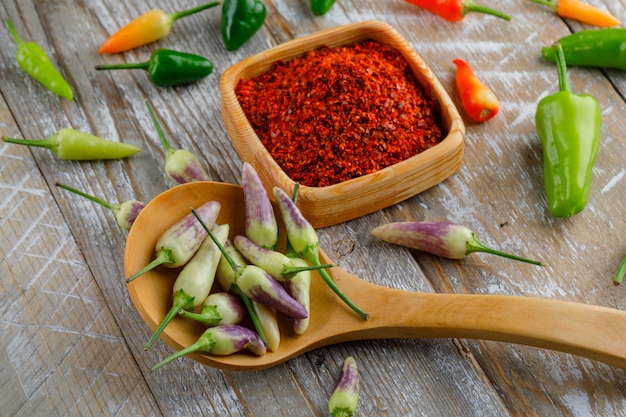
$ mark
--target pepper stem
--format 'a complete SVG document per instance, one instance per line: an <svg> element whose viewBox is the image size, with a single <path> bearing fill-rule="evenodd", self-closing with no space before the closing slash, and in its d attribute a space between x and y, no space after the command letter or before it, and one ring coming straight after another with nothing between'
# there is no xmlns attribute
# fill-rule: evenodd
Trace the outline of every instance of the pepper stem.
<svg viewBox="0 0 626 417"><path fill-rule="evenodd" d="M555 54L556 61L559 81L559 87L560 91L564 91L569 92L570 88L569 80L567 72L567 66L563 50L561 44L557 41L552 47Z"/></svg>
<svg viewBox="0 0 626 417"><path fill-rule="evenodd" d="M291 278L292 276L304 271L308 271L324 269L329 268L337 266L333 264L320 264L315 265L301 266L292 266L284 265L282 270L281 275L287 279Z"/></svg>
<svg viewBox="0 0 626 417"><path fill-rule="evenodd" d="M621 262L617 271L613 279L614 285L620 285L623 279L626 274L626 256Z"/></svg>
<svg viewBox="0 0 626 417"><path fill-rule="evenodd" d="M467 254L475 252L483 252L501 256L506 258L520 261L536 265L543 266L543 262L528 259L524 258L511 254L496 250L488 247L484 245L478 241L472 232L472 238L467 242L466 249Z"/></svg>
<svg viewBox="0 0 626 417"><path fill-rule="evenodd" d="M99 65L95 66L95 70L110 70L141 69L148 70L150 65L150 61L145 61L147 62L133 63L115 64L103 65Z"/></svg>
<svg viewBox="0 0 626 417"><path fill-rule="evenodd" d="M179 310L185 308L191 304L195 298L195 297L188 294L182 289L180 289L173 295L173 305L159 325L145 346L143 350L147 351L157 339L164 329L169 322L177 315Z"/></svg>
<svg viewBox="0 0 626 417"><path fill-rule="evenodd" d="M532 2L543 5L549 7L550 7L556 10L558 6L558 0L529 0Z"/></svg>
<svg viewBox="0 0 626 417"><path fill-rule="evenodd" d="M153 366L151 369L153 371L170 362L173 360L183 356L197 351L210 352L212 351L216 343L212 336L205 333L195 342L189 346L180 350L177 352L165 358Z"/></svg>
<svg viewBox="0 0 626 417"><path fill-rule="evenodd" d="M24 43L17 32L11 20L7 18L6 23L7 25L10 33L14 40L14 41L18 47Z"/></svg>
<svg viewBox="0 0 626 417"><path fill-rule="evenodd" d="M167 156L175 151L171 146L167 140L154 112L153 108L148 99L145 102L152 120L155 128L159 136L162 145Z"/></svg>
<svg viewBox="0 0 626 417"><path fill-rule="evenodd" d="M336 295L364 320L369 320L369 314L364 312L349 299L341 290L332 279L325 269L321 269L317 271L321 277ZM315 251L307 248L305 252L301 253L301 257L302 256L314 265L320 265L319 257Z"/></svg>
<svg viewBox="0 0 626 417"><path fill-rule="evenodd" d="M160 248L157 255L155 259L139 271L134 274L130 277L126 279L126 282L129 283L143 274L149 271L162 264L167 263L173 263L174 261L172 251L168 249Z"/></svg>
<svg viewBox="0 0 626 417"><path fill-rule="evenodd" d="M55 140L51 139L28 139L30 140L5 137L2 137L3 141L14 144L30 146L46 148L47 149L51 149L55 148L58 144Z"/></svg>
<svg viewBox="0 0 626 417"><path fill-rule="evenodd" d="M512 18L510 16L500 11L483 6L477 4L471 0L464 0L462 3L462 9L461 14L464 15L470 12L477 12L487 14L501 18L508 21Z"/></svg>
<svg viewBox="0 0 626 417"><path fill-rule="evenodd" d="M60 183L56 183L55 185L61 188L86 198L93 202L94 202L104 207L109 209L114 210L119 207L119 204L113 204L81 191L74 188L70 186Z"/></svg>
<svg viewBox="0 0 626 417"><path fill-rule="evenodd" d="M215 305L204 305L202 308L200 313L196 313L183 309L179 309L178 314L179 315L185 318L201 322L204 325L208 327L213 327L219 325L223 318Z"/></svg>
<svg viewBox="0 0 626 417"><path fill-rule="evenodd" d="M171 13L170 16L173 22L179 19L199 12L219 5L221 3L218 1L216 1L185 10L177 12Z"/></svg>
<svg viewBox="0 0 626 417"><path fill-rule="evenodd" d="M231 286L231 292L239 296L242 300L252 320L256 330L259 336L266 347L270 345L269 344L263 332L257 315L249 298L244 294L243 294L235 282ZM201 225L218 248L233 270L236 274L239 269L246 266L237 265L232 258L227 252L223 246L215 237L211 231L193 208L190 209Z"/></svg>

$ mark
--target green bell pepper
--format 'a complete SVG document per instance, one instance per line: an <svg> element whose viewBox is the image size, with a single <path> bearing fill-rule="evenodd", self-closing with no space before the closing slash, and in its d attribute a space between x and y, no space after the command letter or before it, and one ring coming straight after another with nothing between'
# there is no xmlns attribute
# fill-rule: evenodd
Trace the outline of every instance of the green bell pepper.
<svg viewBox="0 0 626 417"><path fill-rule="evenodd" d="M582 211L586 205L592 177L592 169L598 153L602 120L601 109L596 99L588 94L577 95L571 92L567 72L567 68L562 46L557 42L553 47L556 55L560 92L542 98L538 104L535 117L537 132L543 147L544 167L544 184L550 212L554 217L569 217Z"/></svg>
<svg viewBox="0 0 626 417"><path fill-rule="evenodd" d="M329 10L334 4L336 0L310 0L310 7L313 14L319 16L323 15L329 11Z"/></svg>
<svg viewBox="0 0 626 417"><path fill-rule="evenodd" d="M211 74L213 70L213 64L206 58L198 55L166 49L157 49L151 55L150 59L144 62L123 64L99 65L94 68L98 70L142 69L147 71L153 84L162 87L170 86L189 83L199 80Z"/></svg>
<svg viewBox="0 0 626 417"><path fill-rule="evenodd" d="M263 24L266 16L266 7L262 1L258 0L224 0L222 7L222 19L221 26L222 36L225 46L228 51L233 51L239 48L253 36L260 28Z"/></svg>

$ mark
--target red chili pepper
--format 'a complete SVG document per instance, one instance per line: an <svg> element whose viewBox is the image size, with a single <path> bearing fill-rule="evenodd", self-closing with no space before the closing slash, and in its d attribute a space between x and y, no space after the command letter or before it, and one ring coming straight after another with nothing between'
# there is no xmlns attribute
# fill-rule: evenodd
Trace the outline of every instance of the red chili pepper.
<svg viewBox="0 0 626 417"><path fill-rule="evenodd" d="M471 0L406 0L407 2L429 11L449 21L461 21L465 15L470 12L476 12L488 14L507 20L510 20L510 16L502 12L476 4Z"/></svg>
<svg viewBox="0 0 626 417"><path fill-rule="evenodd" d="M498 99L491 89L481 82L467 63L461 59L456 59L452 62L457 65L456 78L456 85L465 111L470 118L477 122L483 122L495 117L499 109Z"/></svg>

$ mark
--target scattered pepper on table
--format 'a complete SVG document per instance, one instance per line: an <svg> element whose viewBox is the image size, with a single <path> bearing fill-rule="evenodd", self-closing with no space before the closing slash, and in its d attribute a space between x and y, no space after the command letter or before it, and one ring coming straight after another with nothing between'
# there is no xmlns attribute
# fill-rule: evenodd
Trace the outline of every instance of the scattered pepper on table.
<svg viewBox="0 0 626 417"><path fill-rule="evenodd" d="M179 19L219 5L221 3L216 1L182 11L171 13L167 13L160 9L153 9L146 12L124 26L108 38L98 50L100 54L122 52L157 41L169 35L174 23Z"/></svg>
<svg viewBox="0 0 626 417"><path fill-rule="evenodd" d="M510 16L502 12L477 4L471 0L406 0L407 2L424 9L445 19L451 21L459 21L463 19L467 13L474 12L482 13L492 15L506 20L510 20Z"/></svg>
<svg viewBox="0 0 626 417"><path fill-rule="evenodd" d="M7 19L6 22L11 35L17 47L16 60L18 64L26 73L45 87L57 95L66 99L72 101L74 97L72 89L68 82L59 72L41 46L34 42L24 42L17 32L11 20Z"/></svg>
<svg viewBox="0 0 626 417"><path fill-rule="evenodd" d="M454 59L453 62L457 67L456 76L456 84L462 103L464 110L471 119L476 122L484 122L495 117L499 110L499 103L496 94L478 78L468 63L461 59Z"/></svg>
<svg viewBox="0 0 626 417"><path fill-rule="evenodd" d="M70 186L60 183L56 183L57 186L61 188L86 198L104 207L113 211L117 222L120 227L126 230L130 229L133 223L141 211L146 206L143 202L133 199L127 200L117 204L108 202L94 196L88 194Z"/></svg>
<svg viewBox="0 0 626 417"><path fill-rule="evenodd" d="M160 87L166 87L194 82L206 77L212 73L214 64L205 57L194 54L166 49L159 49L152 52L148 61L137 63L98 65L94 68L97 70L128 70L141 69L147 71L152 83Z"/></svg>
<svg viewBox="0 0 626 417"><path fill-rule="evenodd" d="M570 91L566 60L560 42L553 46L556 57L560 91L541 99L537 106L535 117L537 132L543 148L544 162L543 166L544 184L550 213L556 217L569 217L580 212L585 208L592 178L592 170L599 150L602 119L601 109L596 99L588 94L575 94Z"/></svg>
<svg viewBox="0 0 626 417"><path fill-rule="evenodd" d="M163 131L151 104L146 99L146 105L154 126L156 130L165 153L165 165L164 169L167 176L178 184L182 184L195 181L211 181L211 177L206 173L196 155L185 149L174 149L169 143Z"/></svg>
<svg viewBox="0 0 626 417"><path fill-rule="evenodd" d="M332 417L352 417L355 413L358 405L359 393L359 382L360 378L357 363L351 355L344 360L338 381L328 401L328 411Z"/></svg>
<svg viewBox="0 0 626 417"><path fill-rule="evenodd" d="M529 0L535 3L547 6L553 9L557 15L564 18L576 20L580 22L595 26L604 27L615 26L620 25L620 20L609 13L587 3L577 0Z"/></svg>
<svg viewBox="0 0 626 417"><path fill-rule="evenodd" d="M228 51L233 51L238 49L244 44L260 29L264 22L266 15L266 6L261 0L224 0L222 7L221 31L225 46Z"/></svg>
<svg viewBox="0 0 626 417"><path fill-rule="evenodd" d="M62 128L48 138L42 139L30 139L28 140L5 137L1 138L6 142L21 145L46 148L63 160L103 160L124 158L136 154L141 149L133 145L106 140L96 136L68 128Z"/></svg>
<svg viewBox="0 0 626 417"><path fill-rule="evenodd" d="M541 262L524 258L487 247L477 240L473 231L464 226L449 222L432 222L422 221L420 222L392 222L374 228L371 233L380 239L393 244L419 250L449 259L461 259L474 252L484 252L527 263L542 266Z"/></svg>
<svg viewBox="0 0 626 417"><path fill-rule="evenodd" d="M623 52L626 48L626 28L602 28L604 29L582 30L563 37L557 41L562 48L566 63L570 66L585 66L626 70L626 56ZM556 62L556 55L552 46L542 47L541 55L544 59L550 62Z"/></svg>
<svg viewBox="0 0 626 417"><path fill-rule="evenodd" d="M319 16L326 14L334 4L337 0L310 0L310 7L313 14Z"/></svg>

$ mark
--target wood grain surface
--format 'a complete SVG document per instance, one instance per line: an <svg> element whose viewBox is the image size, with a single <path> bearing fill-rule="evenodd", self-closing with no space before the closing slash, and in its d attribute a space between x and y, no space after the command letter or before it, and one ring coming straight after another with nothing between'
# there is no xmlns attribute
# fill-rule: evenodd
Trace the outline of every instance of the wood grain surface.
<svg viewBox="0 0 626 417"><path fill-rule="evenodd" d="M317 30L374 18L393 25L433 70L458 106L452 59L464 58L497 94L502 108L497 118L480 125L465 118L467 133L461 171L437 186L392 207L319 231L322 248L340 267L365 280L384 286L423 292L532 296L626 309L626 288L613 286L612 277L626 252L624 141L626 74L616 70L571 68L569 72L573 92L594 94L603 110L602 140L586 210L570 219L555 219L548 213L543 189L541 149L533 117L539 98L557 91L556 67L540 59L540 48L567 34L592 27L559 18L547 8L524 0L481 1L512 16L511 22L474 13L453 24L400 0L339 0L324 17L312 16L306 0L264 0L269 14L261 30L237 52L227 52L221 39L219 7L177 22L167 39L123 54L101 55L96 51L109 34L148 9L181 10L202 3L195 1L0 0L0 95L0 135L39 139L66 127L141 146L142 153L120 162L63 162L47 151L0 143L0 416L326 416L326 405L345 356L354 355L362 373L358 416L626 416L626 371L572 355L517 345L468 339L395 339L344 343L319 349L270 369L253 372L223 372L184 358L166 368L150 373L151 366L173 351L160 342L147 352L142 349L151 334L131 303L123 277L123 257L127 233L118 227L110 211L54 186L59 181L112 202L135 198L146 202L174 184L163 174L163 152L144 103L150 99L172 144L196 153L214 180L239 184L241 162L227 134L220 111L219 77L226 68L263 50ZM368 232L384 222L405 220L449 220L469 226L484 244L546 262L541 268L480 253L456 262L381 243ZM215 65L214 73L198 83L170 88L154 87L144 71L95 72L97 64L143 61L160 46L207 56ZM15 47L3 21L10 17L23 39L39 42L74 88L75 102L59 99L28 77L15 63ZM626 0L585 0L626 22Z"/></svg>

